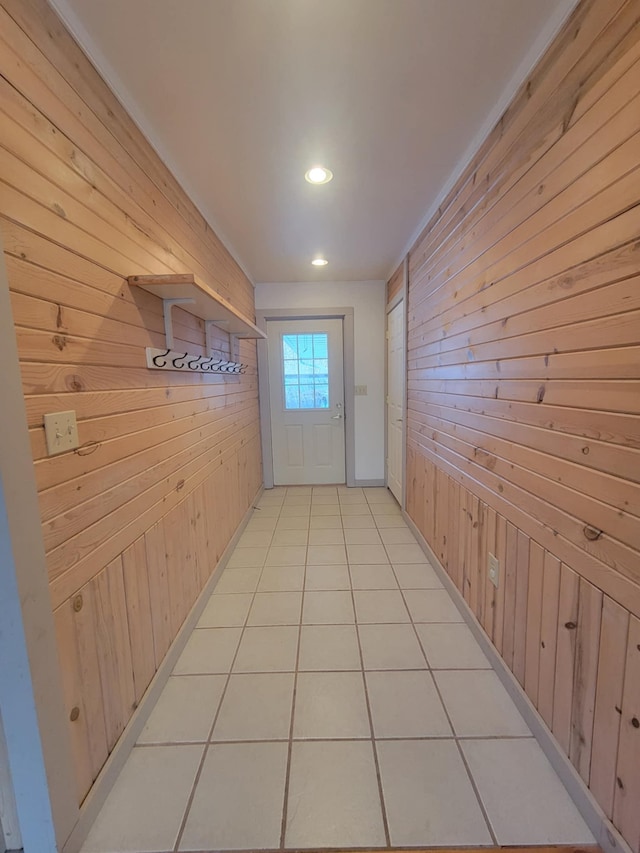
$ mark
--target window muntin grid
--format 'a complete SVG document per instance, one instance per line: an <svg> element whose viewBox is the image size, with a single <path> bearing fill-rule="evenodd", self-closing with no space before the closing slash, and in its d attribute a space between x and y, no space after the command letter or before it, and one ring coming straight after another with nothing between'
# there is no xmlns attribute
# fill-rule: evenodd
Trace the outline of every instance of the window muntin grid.
<svg viewBox="0 0 640 853"><path fill-rule="evenodd" d="M282 339L282 353L284 384L284 395L285 411L322 409L329 409L328 364L328 333L302 333L300 334L283 334Z"/></svg>

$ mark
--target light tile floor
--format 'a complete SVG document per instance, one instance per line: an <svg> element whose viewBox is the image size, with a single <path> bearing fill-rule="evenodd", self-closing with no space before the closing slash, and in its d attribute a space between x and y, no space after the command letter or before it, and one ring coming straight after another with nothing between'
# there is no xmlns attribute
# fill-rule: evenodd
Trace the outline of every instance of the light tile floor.
<svg viewBox="0 0 640 853"><path fill-rule="evenodd" d="M411 846L588 844L594 839L404 521L393 498L386 490L337 487L296 487L264 493L138 741L82 849L84 853L164 853L192 851Z"/></svg>

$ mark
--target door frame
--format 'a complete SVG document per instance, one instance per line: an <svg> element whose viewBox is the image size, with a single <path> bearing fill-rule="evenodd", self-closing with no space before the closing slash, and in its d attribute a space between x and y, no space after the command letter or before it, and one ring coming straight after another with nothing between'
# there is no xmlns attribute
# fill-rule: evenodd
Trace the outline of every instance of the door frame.
<svg viewBox="0 0 640 853"><path fill-rule="evenodd" d="M355 434L354 413L355 409L354 392L354 309L350 307L301 309L262 309L256 311L256 323L260 329L266 333L268 321L295 320L342 319L343 324L344 415L345 419L345 473L347 486L355 486ZM263 465L263 479L265 488L271 489L274 485L269 370L267 340L257 340L257 347L260 423Z"/></svg>
<svg viewBox="0 0 640 853"><path fill-rule="evenodd" d="M402 492L401 509L406 510L407 482L407 385L407 351L408 331L407 327L408 311L408 289L409 259L407 254L403 262L403 280L401 289L386 306L385 349L385 404L384 431L385 439L384 443L385 463L385 483L388 489L388 379L389 375L388 352L388 314L402 303L403 307L403 349L404 375L402 409L403 426L402 433Z"/></svg>

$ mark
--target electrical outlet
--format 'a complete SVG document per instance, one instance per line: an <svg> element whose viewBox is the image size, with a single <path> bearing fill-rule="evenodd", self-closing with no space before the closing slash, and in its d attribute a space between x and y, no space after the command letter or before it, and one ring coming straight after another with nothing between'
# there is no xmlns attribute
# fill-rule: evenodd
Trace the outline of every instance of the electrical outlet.
<svg viewBox="0 0 640 853"><path fill-rule="evenodd" d="M497 557L489 552L488 559L488 570L489 578L492 584L497 588L499 584L499 561Z"/></svg>
<svg viewBox="0 0 640 853"><path fill-rule="evenodd" d="M79 445L79 441L75 411L67 411L44 415L44 423L48 454L53 455L77 448Z"/></svg>

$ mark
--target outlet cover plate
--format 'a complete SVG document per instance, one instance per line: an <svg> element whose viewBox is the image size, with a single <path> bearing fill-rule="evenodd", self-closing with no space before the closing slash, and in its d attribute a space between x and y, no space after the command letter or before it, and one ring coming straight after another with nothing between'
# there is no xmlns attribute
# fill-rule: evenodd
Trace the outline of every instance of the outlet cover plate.
<svg viewBox="0 0 640 853"><path fill-rule="evenodd" d="M499 561L495 555L488 553L488 570L489 578L492 584L497 588L499 584Z"/></svg>
<svg viewBox="0 0 640 853"><path fill-rule="evenodd" d="M46 414L44 416L44 423L47 448L49 455L54 455L74 449L79 446L79 439L75 411L62 412Z"/></svg>

